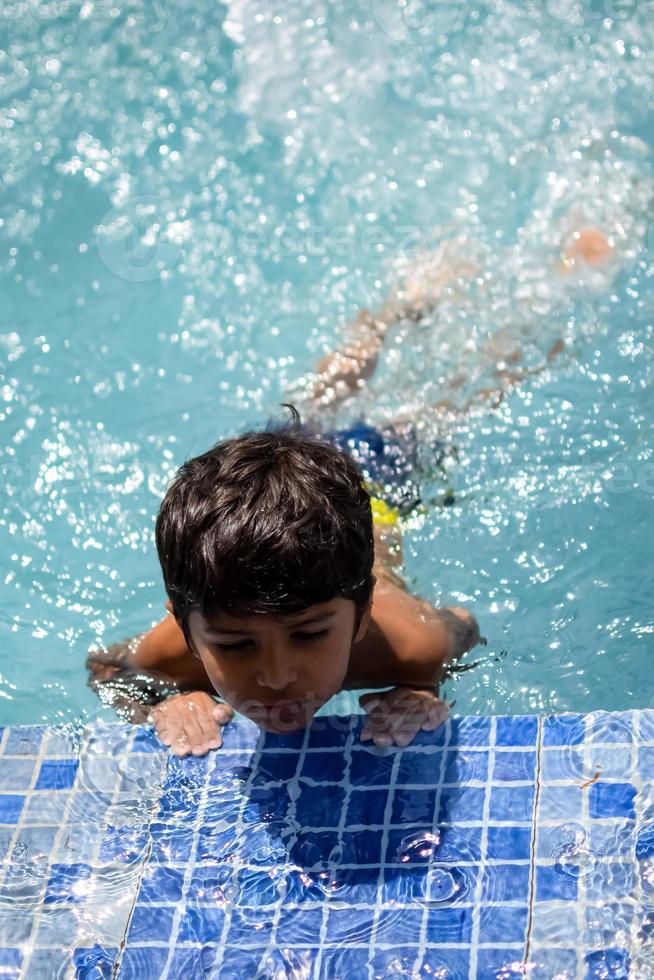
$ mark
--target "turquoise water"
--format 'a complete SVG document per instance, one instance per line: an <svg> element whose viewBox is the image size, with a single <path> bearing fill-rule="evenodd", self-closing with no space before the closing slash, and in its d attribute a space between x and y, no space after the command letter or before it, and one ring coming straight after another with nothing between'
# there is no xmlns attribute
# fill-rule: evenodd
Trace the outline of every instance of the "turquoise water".
<svg viewBox="0 0 654 980"><path fill-rule="evenodd" d="M654 258L653 4L563 0L427 6L392 2L188 3L55 2L9 3L1 11L0 386L2 497L0 504L0 716L4 722L73 720L98 714L82 668L87 649L143 631L164 613L152 528L161 494L176 466L217 439L265 420L361 306L374 306L424 251L449 240L476 270L460 295L447 297L427 321L395 330L375 380L335 421L363 414L377 423L437 400L453 377L463 375L462 401L489 381L492 362L480 352L492 336L522 347L528 364L538 367L552 342L564 337L568 349L551 367L510 392L500 407L428 423L459 449L450 476L457 500L405 529L406 571L416 589L435 603L466 602L477 614L489 645L466 662L482 661L445 686L461 713L641 707L651 703L653 493L652 331ZM585 225L600 227L616 246L609 266L564 276L557 270L562 238ZM437 498L444 488L434 479L424 494Z"/></svg>

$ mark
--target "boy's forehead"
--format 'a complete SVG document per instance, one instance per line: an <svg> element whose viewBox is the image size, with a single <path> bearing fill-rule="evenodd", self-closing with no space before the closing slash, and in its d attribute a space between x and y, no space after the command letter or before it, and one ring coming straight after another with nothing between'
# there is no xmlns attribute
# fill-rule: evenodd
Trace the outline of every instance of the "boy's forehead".
<svg viewBox="0 0 654 980"><path fill-rule="evenodd" d="M203 628L208 631L218 631L222 629L250 629L255 630L264 628L269 625L282 625L286 626L321 619L333 618L338 614L341 604L347 605L347 600L337 598L328 602L311 605L303 610L291 613L253 613L238 615L222 610L212 613L205 619L201 613L196 612L192 615L198 616Z"/></svg>

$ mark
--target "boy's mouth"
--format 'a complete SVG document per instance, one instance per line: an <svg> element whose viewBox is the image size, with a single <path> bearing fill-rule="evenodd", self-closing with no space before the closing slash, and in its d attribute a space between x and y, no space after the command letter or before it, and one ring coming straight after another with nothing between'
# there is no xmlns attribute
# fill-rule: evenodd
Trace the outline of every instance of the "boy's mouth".
<svg viewBox="0 0 654 980"><path fill-rule="evenodd" d="M298 727L302 727L306 724L307 706L304 700L295 700L281 699L277 701L265 703L261 702L250 715L253 719L264 726L283 727L290 726L289 730Z"/></svg>
<svg viewBox="0 0 654 980"><path fill-rule="evenodd" d="M288 700L281 700L261 705L264 713L271 716L276 713L283 714L296 714L303 710L305 706L303 701L299 700L292 701Z"/></svg>

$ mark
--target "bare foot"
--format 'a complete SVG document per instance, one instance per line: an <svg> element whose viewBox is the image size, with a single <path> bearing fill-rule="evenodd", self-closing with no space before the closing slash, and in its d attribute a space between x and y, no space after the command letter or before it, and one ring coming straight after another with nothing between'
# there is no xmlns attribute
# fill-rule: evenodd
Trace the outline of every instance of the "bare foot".
<svg viewBox="0 0 654 980"><path fill-rule="evenodd" d="M563 274L569 273L581 265L598 266L606 264L614 254L615 248L598 228L585 228L574 232L564 240L560 270Z"/></svg>

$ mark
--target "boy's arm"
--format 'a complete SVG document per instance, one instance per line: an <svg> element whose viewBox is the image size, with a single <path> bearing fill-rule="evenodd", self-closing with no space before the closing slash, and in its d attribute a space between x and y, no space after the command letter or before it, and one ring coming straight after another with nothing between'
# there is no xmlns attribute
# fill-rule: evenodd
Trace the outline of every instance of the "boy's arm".
<svg viewBox="0 0 654 980"><path fill-rule="evenodd" d="M349 689L378 686L403 685L414 685L418 687L436 687L444 674L447 666L481 641L477 621L469 611L459 606L450 606L437 609L427 602L412 595L389 580L379 577L375 586L370 626L364 637L353 647L348 671L344 684Z"/></svg>
<svg viewBox="0 0 654 980"><path fill-rule="evenodd" d="M438 685L445 673L448 664L480 642L487 642L480 637L476 618L463 607L454 606L437 609L399 588L391 582L378 579L374 594L371 624L366 635L353 649L349 671L343 686L349 688L379 688L394 685L389 691L364 695L359 701L368 714L361 736L362 740L372 739L377 746L408 745L420 729L433 730L445 720L449 711L448 705L438 698Z"/></svg>
<svg viewBox="0 0 654 980"><path fill-rule="evenodd" d="M89 684L105 704L113 706L122 718L137 723L153 721L160 739L178 755L201 755L222 744L221 727L234 717L232 709L227 704L217 704L212 696L215 692L200 660L193 656L173 616L169 615L147 633L130 641L114 644L104 651L93 651L88 655Z"/></svg>

